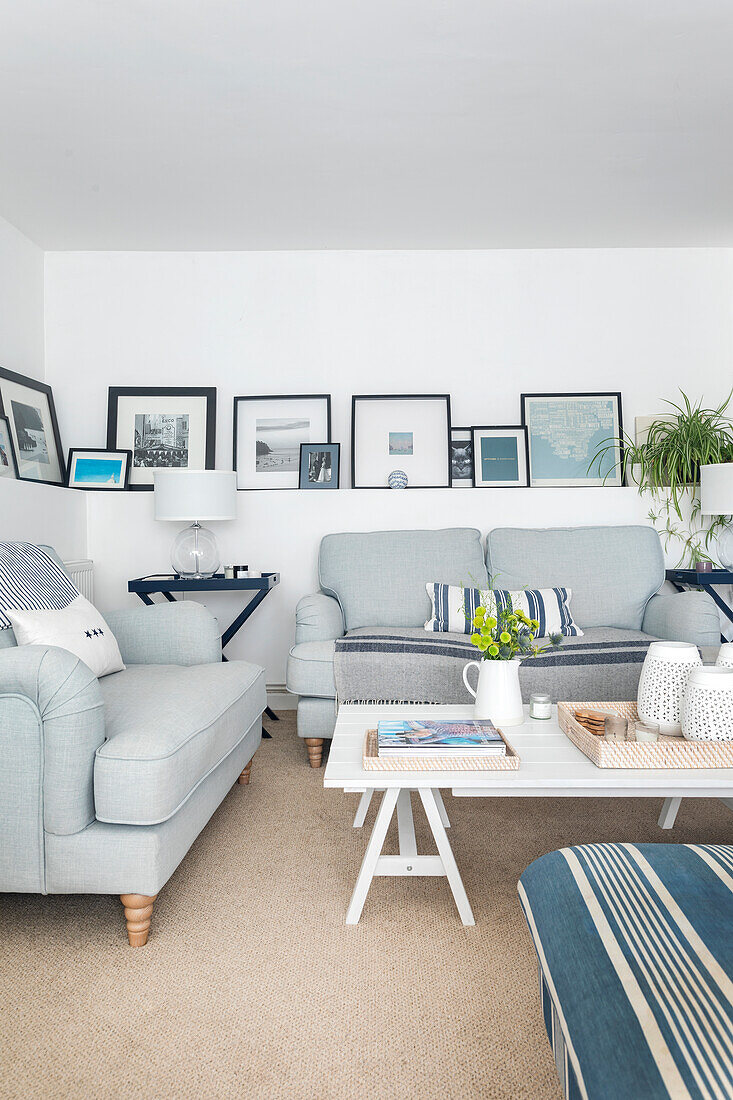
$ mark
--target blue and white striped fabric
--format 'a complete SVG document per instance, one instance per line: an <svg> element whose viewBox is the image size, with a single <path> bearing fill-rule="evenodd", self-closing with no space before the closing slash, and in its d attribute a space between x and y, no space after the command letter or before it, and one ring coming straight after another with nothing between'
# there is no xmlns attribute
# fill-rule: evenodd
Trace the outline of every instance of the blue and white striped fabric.
<svg viewBox="0 0 733 1100"><path fill-rule="evenodd" d="M33 544L17 542L0 542L0 630L10 629L12 623L4 613L5 609L18 610L46 610L66 608L80 595L79 591L59 565L42 549Z"/></svg>
<svg viewBox="0 0 733 1100"><path fill-rule="evenodd" d="M541 975L543 1014L565 1095L572 1100L642 1100L722 1100L733 1095L733 846L719 845L614 844L608 843L564 849L539 858L520 876L519 895L538 956Z"/></svg>
<svg viewBox="0 0 733 1100"><path fill-rule="evenodd" d="M479 606L485 606L494 616L497 609L504 609L510 599L513 608L523 611L527 617L539 622L538 637L546 637L552 634L560 634L567 637L583 637L583 632L574 621L570 609L571 589L561 587L539 590L524 589L516 591L498 590L482 590L432 582L427 582L426 588L432 607L432 617L425 622L425 630L433 632L448 632L469 634L473 632L472 620Z"/></svg>

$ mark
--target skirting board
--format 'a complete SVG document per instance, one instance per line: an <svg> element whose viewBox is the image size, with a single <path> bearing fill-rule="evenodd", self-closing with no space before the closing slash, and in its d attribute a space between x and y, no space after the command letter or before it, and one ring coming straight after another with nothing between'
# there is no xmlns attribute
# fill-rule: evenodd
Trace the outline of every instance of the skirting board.
<svg viewBox="0 0 733 1100"><path fill-rule="evenodd" d="M287 710L297 710L298 696L288 692L285 684L267 684L267 692L268 704L274 711Z"/></svg>

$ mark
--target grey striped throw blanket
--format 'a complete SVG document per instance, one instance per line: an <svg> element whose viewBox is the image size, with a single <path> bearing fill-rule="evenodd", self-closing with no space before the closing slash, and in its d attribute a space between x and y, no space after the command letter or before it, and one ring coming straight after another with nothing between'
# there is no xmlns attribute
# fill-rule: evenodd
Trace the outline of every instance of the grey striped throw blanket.
<svg viewBox="0 0 733 1100"><path fill-rule="evenodd" d="M398 701L464 704L472 702L462 679L464 664L477 658L477 652L466 635L427 632L420 628L372 628L353 632L335 642L334 673L338 702ZM566 638L560 648L524 661L519 671L524 695L531 691L546 691L555 698L635 698L639 674L651 638L639 632L597 628L588 630L583 638ZM590 686L599 694L585 695Z"/></svg>

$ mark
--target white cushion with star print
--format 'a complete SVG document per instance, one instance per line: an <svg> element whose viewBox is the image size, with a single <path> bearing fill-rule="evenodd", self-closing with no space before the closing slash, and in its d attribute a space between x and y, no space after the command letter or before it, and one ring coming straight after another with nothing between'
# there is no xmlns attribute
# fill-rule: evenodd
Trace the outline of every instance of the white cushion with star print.
<svg viewBox="0 0 733 1100"><path fill-rule="evenodd" d="M98 678L120 671L125 669L117 641L100 612L83 595L79 595L61 609L26 610L6 608L4 612L11 624L18 645L47 645L65 649L81 659Z"/></svg>

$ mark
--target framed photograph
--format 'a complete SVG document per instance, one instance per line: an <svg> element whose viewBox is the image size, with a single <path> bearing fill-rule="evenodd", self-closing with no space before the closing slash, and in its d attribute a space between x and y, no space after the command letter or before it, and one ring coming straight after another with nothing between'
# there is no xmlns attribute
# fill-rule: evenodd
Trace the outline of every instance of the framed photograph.
<svg viewBox="0 0 733 1100"><path fill-rule="evenodd" d="M0 416L0 478L18 479L18 469L16 456L8 419L4 416Z"/></svg>
<svg viewBox="0 0 733 1100"><path fill-rule="evenodd" d="M19 374L0 368L0 412L7 420L15 452L19 479L45 482L49 484L65 485L64 463L52 390L50 386Z"/></svg>
<svg viewBox="0 0 733 1100"><path fill-rule="evenodd" d="M621 396L619 392L595 392L587 393L521 394L522 421L528 432L530 485L534 487L622 486L620 464L623 453L620 438L622 431ZM592 460L603 447L608 447L599 463Z"/></svg>
<svg viewBox="0 0 733 1100"><path fill-rule="evenodd" d="M234 468L237 473L237 489L298 489L300 481L301 445L325 440L330 443L331 433L330 394L310 395L248 396L234 397Z"/></svg>
<svg viewBox="0 0 733 1100"><path fill-rule="evenodd" d="M339 489L340 451L340 443L302 443L300 447L300 466L299 489Z"/></svg>
<svg viewBox="0 0 733 1100"><path fill-rule="evenodd" d="M473 484L477 487L528 487L528 454L527 431L523 425L510 425L508 426L475 426L471 428L473 444Z"/></svg>
<svg viewBox="0 0 733 1100"><path fill-rule="evenodd" d="M452 487L473 487L473 450L472 429L468 427L452 427L450 444L451 482Z"/></svg>
<svg viewBox="0 0 733 1100"><path fill-rule="evenodd" d="M132 450L111 450L80 448L70 449L67 464L67 485L71 488L104 491L123 491L127 489L132 465Z"/></svg>
<svg viewBox="0 0 733 1100"><path fill-rule="evenodd" d="M389 474L396 469L404 471L408 479L408 487L449 487L451 483L451 443L450 394L431 394L427 395L356 395L352 397L351 453L353 488L387 488Z"/></svg>
<svg viewBox="0 0 733 1100"><path fill-rule="evenodd" d="M156 469L179 468L198 470L215 468L216 410L216 389L212 387L172 388L138 387L110 387L108 402L107 451L131 450L132 458L128 489L153 491L153 473Z"/></svg>

